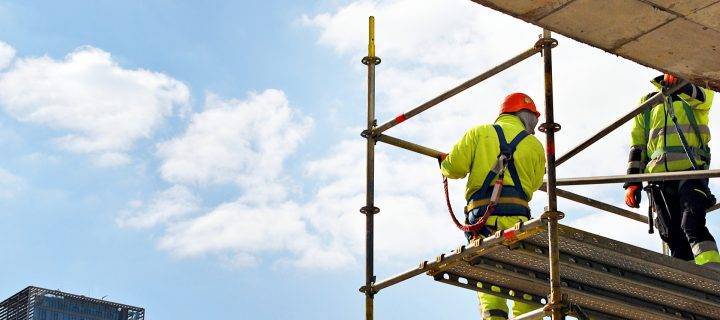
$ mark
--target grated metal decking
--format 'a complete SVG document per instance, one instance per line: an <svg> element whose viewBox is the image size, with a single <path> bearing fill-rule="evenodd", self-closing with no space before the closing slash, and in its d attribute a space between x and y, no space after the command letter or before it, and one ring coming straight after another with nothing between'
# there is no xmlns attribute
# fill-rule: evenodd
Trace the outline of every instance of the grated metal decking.
<svg viewBox="0 0 720 320"><path fill-rule="evenodd" d="M560 226L560 270L565 301L576 306L586 314L594 318L619 319L720 319L720 273L694 264L566 226ZM455 251L456 257L444 264L445 256L438 257L438 263L426 271L438 281L482 292L494 285L502 289L501 295L520 301L524 295L539 304L544 304L549 291L548 250L546 224L539 223L525 234L526 238L509 246L483 243L475 243ZM478 249L490 246L483 251Z"/></svg>

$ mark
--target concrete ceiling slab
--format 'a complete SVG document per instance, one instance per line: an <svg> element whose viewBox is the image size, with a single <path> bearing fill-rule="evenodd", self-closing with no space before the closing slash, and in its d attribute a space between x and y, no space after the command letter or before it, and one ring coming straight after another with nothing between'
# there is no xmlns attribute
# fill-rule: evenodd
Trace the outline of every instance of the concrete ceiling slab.
<svg viewBox="0 0 720 320"><path fill-rule="evenodd" d="M591 45L612 50L652 30L676 17L668 12L656 10L651 6L635 0L576 0L558 11L539 21L539 24L553 26L557 33L579 35L588 40ZM613 15L597 14L601 12L612 12Z"/></svg>
<svg viewBox="0 0 720 320"><path fill-rule="evenodd" d="M524 19L535 20L539 19L568 3L574 0L515 0L511 1L501 0L497 0L477 1L473 0L473 1L500 11L507 10L514 13L514 16L521 17Z"/></svg>
<svg viewBox="0 0 720 320"><path fill-rule="evenodd" d="M699 84L708 86L716 91L720 91L720 16L720 0L604 0L532 1L472 0L475 2L576 40L658 70L675 74Z"/></svg>
<svg viewBox="0 0 720 320"><path fill-rule="evenodd" d="M720 31L720 1L714 4L696 12L687 16L687 19L700 24L706 27L711 28L717 31Z"/></svg>
<svg viewBox="0 0 720 320"><path fill-rule="evenodd" d="M650 66L659 66L658 69L668 71L699 84L709 85L716 88L720 87L720 33L707 29L701 25L684 19L677 19L618 49L616 53L634 60L638 60Z"/></svg>
<svg viewBox="0 0 720 320"><path fill-rule="evenodd" d="M698 10L706 7L714 3L718 2L718 0L649 0L649 2L656 5L660 8L668 10L679 14L683 16L688 15Z"/></svg>

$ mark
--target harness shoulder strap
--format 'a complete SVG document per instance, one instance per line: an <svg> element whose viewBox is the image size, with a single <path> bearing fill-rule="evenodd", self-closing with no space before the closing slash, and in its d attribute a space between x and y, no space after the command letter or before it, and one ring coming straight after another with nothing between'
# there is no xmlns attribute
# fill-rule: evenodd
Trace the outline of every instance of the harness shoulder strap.
<svg viewBox="0 0 720 320"><path fill-rule="evenodd" d="M515 165L513 155L519 143L525 138L529 135L525 130L521 130L510 143L504 142L506 141L501 141L501 152L509 159L507 167L516 190L522 197L523 199L527 200L527 196L523 189L521 181ZM504 139L504 135L501 127L496 125L495 130L499 132L498 136Z"/></svg>
<svg viewBox="0 0 720 320"><path fill-rule="evenodd" d="M698 124L694 113L691 107L690 106L684 99L680 98L680 100L682 103L684 112L685 112L688 119L693 130L695 134L701 149L704 149L704 143L702 139Z"/></svg>
<svg viewBox="0 0 720 320"><path fill-rule="evenodd" d="M528 199L522 188L521 182L513 161L512 156L517 146L524 138L528 136L528 133L522 130L509 144L505 138L505 135L500 125L494 124L493 127L497 135L499 143L500 154L498 154L498 158L502 155L506 156L508 160L507 169L508 169L515 187L523 197L523 199ZM499 172L503 169L499 163L497 163L487 174L479 190L470 198L475 200L475 195L485 195Z"/></svg>
<svg viewBox="0 0 720 320"><path fill-rule="evenodd" d="M651 107L646 109L643 113L644 128L645 142L646 146L649 142L649 137L651 121L652 111L653 107Z"/></svg>

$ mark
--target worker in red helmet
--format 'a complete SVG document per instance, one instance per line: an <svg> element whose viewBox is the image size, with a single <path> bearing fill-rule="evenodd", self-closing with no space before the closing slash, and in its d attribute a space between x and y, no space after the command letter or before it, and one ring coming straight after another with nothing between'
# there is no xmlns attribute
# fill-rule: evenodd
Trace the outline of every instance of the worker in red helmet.
<svg viewBox="0 0 720 320"><path fill-rule="evenodd" d="M715 92L705 88L688 83L663 101L635 117L631 135L631 146L627 174L667 172L708 169L710 162L710 150L708 146L710 139L709 114ZM673 257L693 262L720 271L720 254L715 240L706 226L706 210L717 201L708 186L707 179L671 180L648 183L647 187L650 197L651 208L656 214L655 225L661 238L668 246ZM625 183L625 201L628 206L636 208L641 204L642 182ZM656 90L647 94L641 101L643 102L666 86L675 85L678 81L677 77L666 73L651 80Z"/></svg>
<svg viewBox="0 0 720 320"><path fill-rule="evenodd" d="M486 237L497 231L509 228L520 222L528 221L531 215L528 203L542 184L545 171L545 154L542 143L533 135L540 115L531 97L522 93L512 93L506 97L501 107L500 114L494 124L479 125L468 130L449 154L440 156L442 173L446 178L459 179L468 176L465 197L468 204L465 209L466 224L475 224L486 211L493 189L493 183L501 171L504 183L494 210L484 227L479 232L467 232L466 237L470 240L476 237ZM483 319L508 319L508 308L506 299L492 295L479 293L480 309ZM515 301L513 309L514 317L540 307Z"/></svg>

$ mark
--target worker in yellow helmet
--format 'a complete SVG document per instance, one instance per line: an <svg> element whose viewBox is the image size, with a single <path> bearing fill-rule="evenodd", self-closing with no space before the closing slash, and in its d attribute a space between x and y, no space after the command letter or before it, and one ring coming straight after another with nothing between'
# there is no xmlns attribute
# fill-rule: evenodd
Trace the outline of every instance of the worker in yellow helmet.
<svg viewBox="0 0 720 320"><path fill-rule="evenodd" d="M441 171L445 177L455 179L463 178L469 174L465 195L468 205L465 210L467 224L475 224L487 210L493 190L492 182L499 174L503 175L504 186L500 194L493 212L482 229L476 232L466 232L466 237L470 240L475 237L485 237L496 231L509 228L521 221L527 221L530 217L530 209L528 204L533 194L542 184L545 171L545 154L542 145L533 134L540 115L530 97L522 93L513 93L506 97L501 108L501 113L494 124L479 125L468 130L448 155L441 155ZM507 301L503 298L479 292L480 307L483 319L499 320L508 318L508 310ZM513 311L514 316L534 310L538 307L515 301ZM506 170L501 173L503 160Z"/></svg>
<svg viewBox="0 0 720 320"><path fill-rule="evenodd" d="M710 162L710 151L707 144L710 140L709 121L709 114L714 94L711 90L692 84L687 84L660 103L635 117L631 135L631 147L627 174L664 172L708 169ZM655 224L663 241L667 244L673 257L694 262L720 271L720 255L715 241L706 226L706 210L717 201L708 187L708 179L694 179L654 182L649 184L647 188L651 203L651 208L657 215ZM626 195L625 201L628 206L638 208L640 203L642 184L639 182L625 183ZM671 75L657 76L652 82L658 90L647 95L640 102L644 101L664 87L676 84L679 80Z"/></svg>

